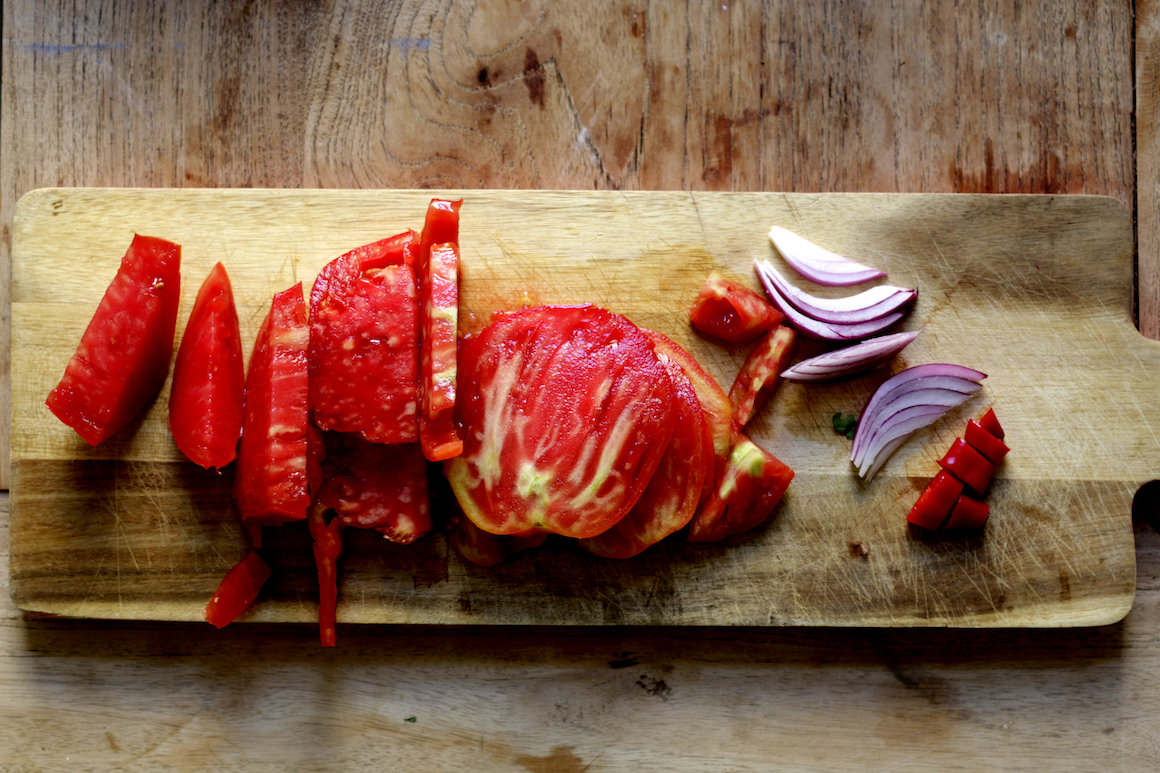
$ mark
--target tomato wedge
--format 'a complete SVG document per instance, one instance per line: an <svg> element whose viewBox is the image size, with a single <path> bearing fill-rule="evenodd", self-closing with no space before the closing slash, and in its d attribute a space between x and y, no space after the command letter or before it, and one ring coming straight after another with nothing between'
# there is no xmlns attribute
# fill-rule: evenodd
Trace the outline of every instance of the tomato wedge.
<svg viewBox="0 0 1160 773"><path fill-rule="evenodd" d="M169 400L169 426L178 448L190 459L204 468L223 468L235 459L242 426L245 374L238 318L230 281L223 264L219 262L213 268L200 287L176 356Z"/></svg>
<svg viewBox="0 0 1160 773"><path fill-rule="evenodd" d="M234 486L234 495L245 524L250 527L279 524L306 518L311 488L308 458L309 446L307 348L309 333L301 283L275 295L255 341L246 381L242 436L239 444Z"/></svg>
<svg viewBox="0 0 1160 773"><path fill-rule="evenodd" d="M676 410L674 429L661 460L639 500L623 518L603 533L580 541L580 545L591 553L609 558L625 559L630 558L684 527L692 518L714 478L715 466L713 435L696 392L678 360L668 355L662 347L655 347L659 358L666 368L675 392Z"/></svg>
<svg viewBox="0 0 1160 773"><path fill-rule="evenodd" d="M483 530L498 534L525 534L542 530L580 539L595 536L615 524L636 503L660 461L674 426L674 394L669 376L642 331L622 316L594 306L540 306L499 314L487 328L465 339L460 350L458 404L462 412L464 453L444 463L447 477L464 513Z"/></svg>
<svg viewBox="0 0 1160 773"><path fill-rule="evenodd" d="M764 336L748 355L731 388L729 394L734 416L739 425L743 427L747 424L777 387L781 371L786 369L796 341L797 332L789 326L779 325Z"/></svg>
<svg viewBox="0 0 1160 773"><path fill-rule="evenodd" d="M318 273L310 294L310 333L309 337L310 405L316 425L325 430L361 433L369 441L383 443L406 443L418 440L417 408L418 374L418 302L414 269L418 242L417 233L410 231L351 251L331 261Z"/></svg>
<svg viewBox="0 0 1160 773"><path fill-rule="evenodd" d="M752 529L768 518L781 500L794 476L793 470L744 435L738 434L724 472L713 491L694 517L689 534L690 542L713 542Z"/></svg>
<svg viewBox="0 0 1160 773"><path fill-rule="evenodd" d="M219 629L231 623L251 606L261 589L272 574L272 569L255 550L248 550L241 560L230 569L222 580L203 613L205 620Z"/></svg>
<svg viewBox="0 0 1160 773"><path fill-rule="evenodd" d="M442 461L461 453L463 445L454 420L456 392L458 332L458 292L459 254L457 242L434 244L428 253L425 269L421 274L420 292L422 309L420 363L420 400L419 437L425 456L432 461Z"/></svg>
<svg viewBox="0 0 1160 773"><path fill-rule="evenodd" d="M778 324L784 317L782 312L757 293L717 272L712 272L706 280L690 312L690 321L696 329L712 337L731 343L748 343Z"/></svg>
<svg viewBox="0 0 1160 773"><path fill-rule="evenodd" d="M50 411L94 447L128 424L154 398L168 375L180 302L180 245L159 238L135 235L64 372L62 378L45 400Z"/></svg>

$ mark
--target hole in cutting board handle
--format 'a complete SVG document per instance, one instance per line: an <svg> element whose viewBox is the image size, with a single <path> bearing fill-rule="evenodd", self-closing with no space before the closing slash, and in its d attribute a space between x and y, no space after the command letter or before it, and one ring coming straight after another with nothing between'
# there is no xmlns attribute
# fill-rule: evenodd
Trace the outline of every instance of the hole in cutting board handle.
<svg viewBox="0 0 1160 773"><path fill-rule="evenodd" d="M1160 532L1160 480L1152 480L1142 485L1134 495L1131 508L1133 521L1144 521L1155 531Z"/></svg>

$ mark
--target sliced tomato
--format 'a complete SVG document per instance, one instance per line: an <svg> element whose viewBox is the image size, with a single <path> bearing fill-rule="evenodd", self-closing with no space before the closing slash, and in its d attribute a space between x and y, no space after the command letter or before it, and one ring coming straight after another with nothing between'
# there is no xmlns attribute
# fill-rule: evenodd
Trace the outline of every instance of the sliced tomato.
<svg viewBox="0 0 1160 773"><path fill-rule="evenodd" d="M427 487L426 462L417 444L382 444L369 442L357 434L343 433L327 433L325 437L326 450L323 462L323 478L316 500L325 508L334 511L336 519L346 526L375 530L392 542L409 544L431 530L431 521Z"/></svg>
<svg viewBox="0 0 1160 773"><path fill-rule="evenodd" d="M424 268L420 275L421 320L419 437L426 457L432 461L441 461L462 453L462 442L454 421L457 375L459 250L456 242L433 244L427 253Z"/></svg>
<svg viewBox="0 0 1160 773"><path fill-rule="evenodd" d="M418 299L413 265L417 251L417 233L412 231L353 250L328 263L317 276L310 294L310 404L315 423L324 430L361 433L368 441L384 443L408 443L418 440Z"/></svg>
<svg viewBox="0 0 1160 773"><path fill-rule="evenodd" d="M690 321L696 329L712 337L731 343L748 343L775 326L784 318L782 312L757 293L717 272L711 272L699 293L690 312Z"/></svg>
<svg viewBox="0 0 1160 773"><path fill-rule="evenodd" d="M458 403L463 418L464 452L445 463L447 477L462 509L480 528L495 534L525 534L540 530L577 538L592 537L610 528L636 503L657 466L673 430L675 397L668 374L642 331L622 316L594 306L539 306L498 315L488 327L463 341L460 354Z"/></svg>
<svg viewBox="0 0 1160 773"><path fill-rule="evenodd" d="M672 382L676 399L676 412L674 429L660 463L638 501L624 517L603 533L580 541L581 546L594 554L609 558L626 559L634 556L688 524L714 480L715 462L713 435L697 394L679 361L667 354L662 345L654 347Z"/></svg>
<svg viewBox="0 0 1160 773"><path fill-rule="evenodd" d="M524 536L492 534L481 529L469 519L462 515L452 520L449 542L463 558L479 566L491 567L522 551L538 547L543 544L547 537L547 532L538 532Z"/></svg>
<svg viewBox="0 0 1160 773"><path fill-rule="evenodd" d="M73 430L94 447L125 426L156 396L168 374L180 302L180 245L159 238L135 235L65 370L61 380L46 398L47 408Z"/></svg>
<svg viewBox="0 0 1160 773"><path fill-rule="evenodd" d="M278 524L305 519L310 498L309 447L307 349L309 333L301 283L275 295L271 307L258 332L247 372L242 433L235 472L234 495L244 522L249 527Z"/></svg>
<svg viewBox="0 0 1160 773"><path fill-rule="evenodd" d="M250 550L225 575L203 613L206 621L219 629L232 622L249 608L256 599L261 589L272 574L272 569L255 550Z"/></svg>
<svg viewBox="0 0 1160 773"><path fill-rule="evenodd" d="M732 386L729 394L735 420L742 428L748 423L776 388L780 373L787 367L798 333L787 325L778 325L762 338L747 357Z"/></svg>
<svg viewBox="0 0 1160 773"><path fill-rule="evenodd" d="M219 262L213 268L199 289L175 359L169 402L169 427L178 448L190 459L204 468L223 468L235 459L242 426L245 373L238 318L230 281L223 264Z"/></svg>
<svg viewBox="0 0 1160 773"><path fill-rule="evenodd" d="M689 534L690 542L712 542L750 530L766 520L780 502L794 476L793 470L744 435L738 434L725 469L714 490L694 517Z"/></svg>
<svg viewBox="0 0 1160 773"><path fill-rule="evenodd" d="M735 423L729 398L713 376L709 374L689 352L666 336L655 331L642 329L656 350L679 364L695 392L710 430L715 455L722 461L726 460L731 450L735 431Z"/></svg>

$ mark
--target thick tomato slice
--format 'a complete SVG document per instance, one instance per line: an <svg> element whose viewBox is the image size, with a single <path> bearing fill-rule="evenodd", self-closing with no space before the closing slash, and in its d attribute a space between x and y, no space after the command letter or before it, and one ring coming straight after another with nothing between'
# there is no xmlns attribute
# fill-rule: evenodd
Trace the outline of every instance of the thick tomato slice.
<svg viewBox="0 0 1160 773"><path fill-rule="evenodd" d="M420 275L421 331L419 400L420 404L419 429L420 442L427 458L432 461L443 461L462 452L462 442L454 421L454 410L456 395L457 363L459 250L456 242L433 244L426 255L425 266Z"/></svg>
<svg viewBox="0 0 1160 773"><path fill-rule="evenodd" d="M782 371L786 369L796 341L797 332L789 326L779 325L767 333L749 353L730 390L729 396L733 409L733 414L738 424L743 427L748 423L776 388Z"/></svg>
<svg viewBox="0 0 1160 773"><path fill-rule="evenodd" d="M72 428L87 442L95 446L128 424L156 395L168 374L180 301L180 246L159 238L135 235L65 370L61 380L48 396L45 405L64 423Z"/></svg>
<svg viewBox="0 0 1160 773"><path fill-rule="evenodd" d="M242 426L245 374L239 324L230 281L223 264L219 262L213 268L200 287L176 356L169 400L169 426L178 448L190 459L204 468L222 468L235 459Z"/></svg>
<svg viewBox="0 0 1160 773"><path fill-rule="evenodd" d="M309 332L301 283L274 295L271 307L258 332L247 373L242 431L235 473L234 495L246 526L276 525L305 518L310 500L308 395L307 350Z"/></svg>
<svg viewBox="0 0 1160 773"><path fill-rule="evenodd" d="M690 542L713 542L752 529L768 518L781 500L794 476L793 470L745 436L738 433L724 472L713 491L694 517L689 534Z"/></svg>
<svg viewBox="0 0 1160 773"><path fill-rule="evenodd" d="M323 478L315 500L324 508L334 511L336 519L346 526L375 530L392 542L408 544L430 531L431 523L425 460L417 444L380 444L367 441L355 433L326 433Z"/></svg>
<svg viewBox="0 0 1160 773"><path fill-rule="evenodd" d="M784 318L783 313L760 295L717 272L711 272L699 293L690 312L690 320L694 327L707 335L731 343L748 343L770 329Z"/></svg>
<svg viewBox="0 0 1160 773"><path fill-rule="evenodd" d="M705 489L714 482L715 462L712 432L694 388L679 362L657 347L657 355L665 366L674 389L676 414L673 432L660 462L639 500L623 518L606 531L591 538L580 540L580 545L590 552L608 558L626 559L635 555L684 527L692 518L702 500Z"/></svg>
<svg viewBox="0 0 1160 773"><path fill-rule="evenodd" d="M418 236L411 231L346 253L327 264L318 275L310 293L310 403L315 423L324 430L358 432L371 442L408 443L418 440L417 407L418 393L418 301L414 267Z"/></svg>
<svg viewBox="0 0 1160 773"><path fill-rule="evenodd" d="M445 462L447 477L462 509L480 528L495 534L525 534L542 530L577 538L589 538L610 528L636 503L660 461L674 425L674 396L669 376L643 332L624 317L594 306L541 306L500 314L487 328L464 340L460 353L458 402L463 420L464 454Z"/></svg>

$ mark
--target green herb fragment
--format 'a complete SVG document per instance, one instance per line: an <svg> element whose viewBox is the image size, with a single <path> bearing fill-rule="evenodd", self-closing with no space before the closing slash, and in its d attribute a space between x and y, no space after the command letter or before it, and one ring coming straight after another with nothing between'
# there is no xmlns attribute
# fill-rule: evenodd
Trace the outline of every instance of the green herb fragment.
<svg viewBox="0 0 1160 773"><path fill-rule="evenodd" d="M404 719L404 721L410 723L416 723L417 721L417 717L415 716L410 716Z"/></svg>
<svg viewBox="0 0 1160 773"><path fill-rule="evenodd" d="M840 412L833 414L832 421L833 428L836 433L843 435L848 439L852 440L855 436L858 421L855 415L845 416Z"/></svg>

